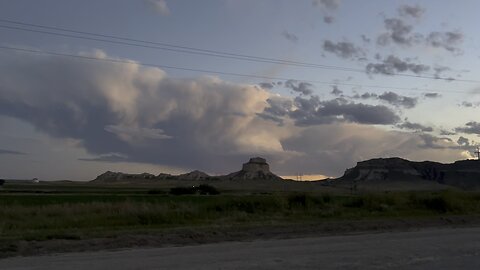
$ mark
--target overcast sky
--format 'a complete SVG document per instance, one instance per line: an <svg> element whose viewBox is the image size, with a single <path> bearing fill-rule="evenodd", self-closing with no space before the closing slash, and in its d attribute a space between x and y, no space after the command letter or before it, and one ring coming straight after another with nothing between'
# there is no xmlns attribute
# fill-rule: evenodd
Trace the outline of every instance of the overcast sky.
<svg viewBox="0 0 480 270"><path fill-rule="evenodd" d="M91 1L69 0L17 1L0 1L0 178L24 178L89 180L106 170L130 172L179 173L197 169L215 175L235 171L251 156L267 157L273 171L280 175L313 175L338 176L361 160L396 156L413 160L431 160L445 162L473 158L480 132L480 41L478 33L480 2L475 0L448 1L262 0L107 0Z"/></svg>

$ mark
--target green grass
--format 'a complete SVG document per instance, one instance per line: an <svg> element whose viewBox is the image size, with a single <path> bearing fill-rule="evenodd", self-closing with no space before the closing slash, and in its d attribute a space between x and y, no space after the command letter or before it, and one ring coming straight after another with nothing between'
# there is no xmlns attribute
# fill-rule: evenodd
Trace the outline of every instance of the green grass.
<svg viewBox="0 0 480 270"><path fill-rule="evenodd" d="M163 192L150 192L146 190L125 190L116 194L109 191L101 195L98 190L94 193L78 192L61 194L51 193L0 193L0 240L82 239L109 233L143 230L185 227L210 226L230 226L254 224L291 224L309 222L319 222L331 220L351 220L408 217L424 217L444 215L480 215L480 194L471 192L446 191L438 192L406 192L372 193L353 195L298 193L281 193L250 195L237 195L233 194L209 196L191 195L173 196Z"/></svg>

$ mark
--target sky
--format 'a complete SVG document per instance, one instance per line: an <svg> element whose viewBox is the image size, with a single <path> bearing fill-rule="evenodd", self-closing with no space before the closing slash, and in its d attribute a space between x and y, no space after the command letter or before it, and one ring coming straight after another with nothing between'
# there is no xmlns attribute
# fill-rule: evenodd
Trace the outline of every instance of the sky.
<svg viewBox="0 0 480 270"><path fill-rule="evenodd" d="M266 157L273 172L283 176L304 175L304 179L341 176L345 170L360 161L380 157L399 157L417 161L428 160L443 162L474 158L480 135L480 38L477 33L479 2L474 0L450 1L261 0L107 0L91 1L69 0L17 1L0 1L0 179L89 180L107 170L134 173L182 173L197 169L215 176L236 171L252 156Z"/></svg>

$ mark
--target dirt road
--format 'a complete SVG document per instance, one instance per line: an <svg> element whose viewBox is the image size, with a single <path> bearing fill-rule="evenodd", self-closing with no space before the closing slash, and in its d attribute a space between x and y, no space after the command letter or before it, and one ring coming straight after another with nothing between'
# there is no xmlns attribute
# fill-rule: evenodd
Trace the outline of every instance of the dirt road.
<svg viewBox="0 0 480 270"><path fill-rule="evenodd" d="M90 270L101 269L437 269L480 269L480 228L459 228L455 229L425 229L413 232L395 232L294 239L245 242L233 242L193 246L146 249L132 249L116 251L106 251L87 253L75 253L49 256L19 257L0 260L0 269L86 269Z"/></svg>

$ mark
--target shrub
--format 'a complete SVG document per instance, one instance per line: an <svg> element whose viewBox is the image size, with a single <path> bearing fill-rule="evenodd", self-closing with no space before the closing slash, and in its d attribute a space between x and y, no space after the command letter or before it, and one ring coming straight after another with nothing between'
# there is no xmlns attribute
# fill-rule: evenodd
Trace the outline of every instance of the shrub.
<svg viewBox="0 0 480 270"><path fill-rule="evenodd" d="M162 190L158 189L150 189L152 190L148 190L147 193L147 194L154 195L165 194L166 192Z"/></svg>
<svg viewBox="0 0 480 270"><path fill-rule="evenodd" d="M170 189L170 194L175 195L187 195L196 194L197 190L197 188L195 187L175 187Z"/></svg>
<svg viewBox="0 0 480 270"><path fill-rule="evenodd" d="M423 199L423 203L427 209L432 210L443 213L447 212L449 210L449 206L447 201L446 198L445 198L441 196L435 196L435 197Z"/></svg>
<svg viewBox="0 0 480 270"><path fill-rule="evenodd" d="M206 184L202 184L197 188L198 192L202 195L217 195L221 193L214 187Z"/></svg>
<svg viewBox="0 0 480 270"><path fill-rule="evenodd" d="M287 198L288 206L291 208L306 208L318 206L321 207L325 202L325 197L328 202L331 198L326 197L322 196L321 197L317 196L313 196L308 194L302 193L298 194L293 194L288 196Z"/></svg>
<svg viewBox="0 0 480 270"><path fill-rule="evenodd" d="M308 198L306 194L294 194L289 196L288 195L287 201L288 199L288 204L290 208L295 207L301 206L302 207L307 207L308 203Z"/></svg>
<svg viewBox="0 0 480 270"><path fill-rule="evenodd" d="M344 207L353 208L359 208L364 207L365 203L365 202L364 198L360 197L352 197L354 198L350 198L345 202L343 204Z"/></svg>
<svg viewBox="0 0 480 270"><path fill-rule="evenodd" d="M209 185L203 184L197 187L195 186L189 187L175 187L170 189L170 194L175 195L180 195L197 194L197 193L201 195L217 195L221 193L214 187Z"/></svg>

